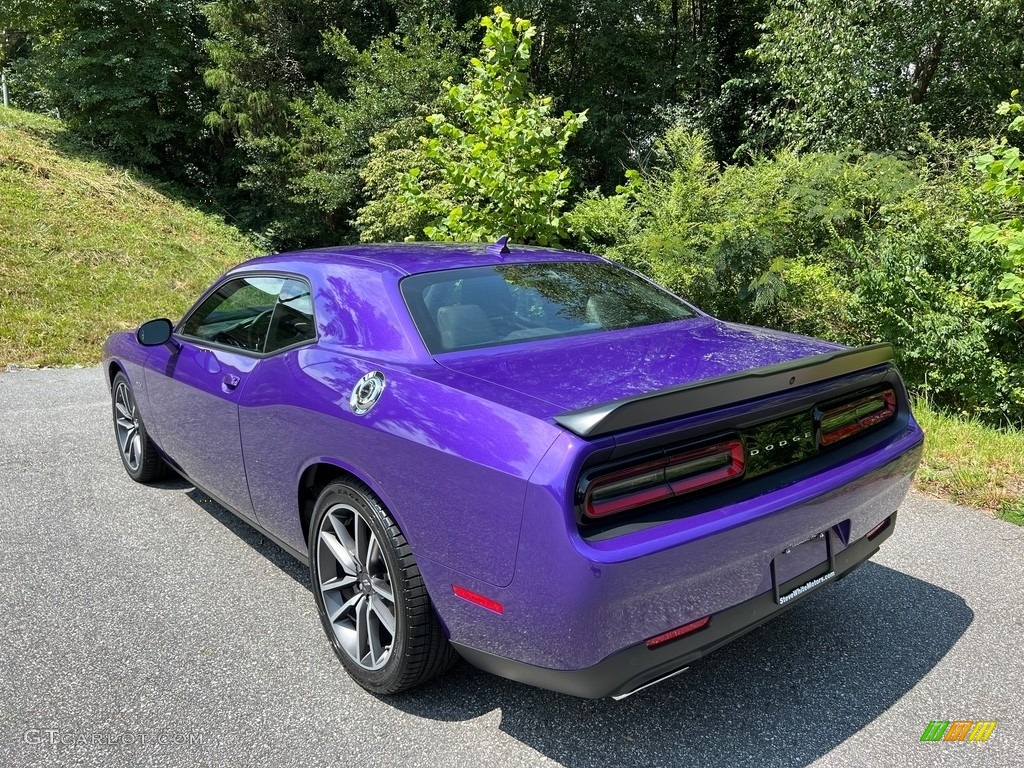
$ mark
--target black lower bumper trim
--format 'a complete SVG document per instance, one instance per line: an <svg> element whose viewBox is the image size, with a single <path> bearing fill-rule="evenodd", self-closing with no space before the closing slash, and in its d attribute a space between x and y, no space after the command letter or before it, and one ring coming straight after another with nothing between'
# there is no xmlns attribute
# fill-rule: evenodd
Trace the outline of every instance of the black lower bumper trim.
<svg viewBox="0 0 1024 768"><path fill-rule="evenodd" d="M575 670L550 669L512 660L452 642L455 649L474 666L500 676L542 688L585 698L621 697L684 668L691 663L763 624L800 602L817 589L810 588L780 605L776 598L776 588L714 615L707 627L693 634L652 649L641 643L613 654L591 667ZM895 511L887 527L873 539L861 538L831 558L835 576L819 581L822 585L841 578L869 559L895 530ZM818 579L829 569L827 563L808 571L783 585L783 593Z"/></svg>

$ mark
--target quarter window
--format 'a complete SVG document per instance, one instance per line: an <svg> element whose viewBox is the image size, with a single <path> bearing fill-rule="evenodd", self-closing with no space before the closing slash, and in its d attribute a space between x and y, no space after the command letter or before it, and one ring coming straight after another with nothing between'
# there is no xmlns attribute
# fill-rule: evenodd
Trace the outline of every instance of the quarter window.
<svg viewBox="0 0 1024 768"><path fill-rule="evenodd" d="M188 317L180 331L182 335L215 344L232 347L259 354L277 351L315 338L316 334L309 286L304 281L285 277L260 276L236 278L225 282Z"/></svg>

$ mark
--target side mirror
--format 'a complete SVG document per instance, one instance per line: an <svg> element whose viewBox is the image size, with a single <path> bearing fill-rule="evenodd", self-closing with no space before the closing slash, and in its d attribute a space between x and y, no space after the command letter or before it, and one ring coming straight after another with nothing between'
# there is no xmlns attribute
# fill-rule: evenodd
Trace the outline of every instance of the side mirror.
<svg viewBox="0 0 1024 768"><path fill-rule="evenodd" d="M165 318L160 318L143 323L138 329L136 333L137 341L144 346L158 346L163 344L170 340L173 328L171 321Z"/></svg>

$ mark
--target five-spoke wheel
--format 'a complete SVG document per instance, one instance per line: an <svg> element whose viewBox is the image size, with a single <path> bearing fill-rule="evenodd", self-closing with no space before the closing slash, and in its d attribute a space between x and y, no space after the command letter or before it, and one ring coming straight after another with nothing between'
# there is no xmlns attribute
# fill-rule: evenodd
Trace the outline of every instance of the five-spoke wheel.
<svg viewBox="0 0 1024 768"><path fill-rule="evenodd" d="M128 379L124 373L120 372L115 375L112 383L113 423L119 454L126 471L133 480L144 483L159 479L166 472L166 466L156 447L147 434Z"/></svg>
<svg viewBox="0 0 1024 768"><path fill-rule="evenodd" d="M337 503L326 511L321 526L317 556L319 561L320 581L319 587L327 615L340 646L356 664L367 670L378 670L386 663L392 652L396 628L395 605L391 574L379 543L367 520L352 505Z"/></svg>
<svg viewBox="0 0 1024 768"><path fill-rule="evenodd" d="M329 484L319 495L310 529L310 569L314 595L324 628L338 657L356 682L374 693L395 693L414 687L446 670L457 659L441 628L406 539L386 509L366 486L352 479Z"/></svg>

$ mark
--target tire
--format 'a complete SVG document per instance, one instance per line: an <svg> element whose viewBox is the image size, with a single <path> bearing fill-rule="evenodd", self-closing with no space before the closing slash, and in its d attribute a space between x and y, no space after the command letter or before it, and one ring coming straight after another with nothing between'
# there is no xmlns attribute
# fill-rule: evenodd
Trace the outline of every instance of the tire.
<svg viewBox="0 0 1024 768"><path fill-rule="evenodd" d="M135 482L148 483L161 479L167 473L167 466L147 433L140 414L127 376L122 372L118 372L113 379L111 391L114 433L119 455L127 473Z"/></svg>
<svg viewBox="0 0 1024 768"><path fill-rule="evenodd" d="M366 690L379 695L399 693L413 688L448 670L458 658L443 632L406 539L386 509L365 485L351 479L329 484L320 495L314 509L309 541L311 583L322 625L334 651L351 677Z"/></svg>

